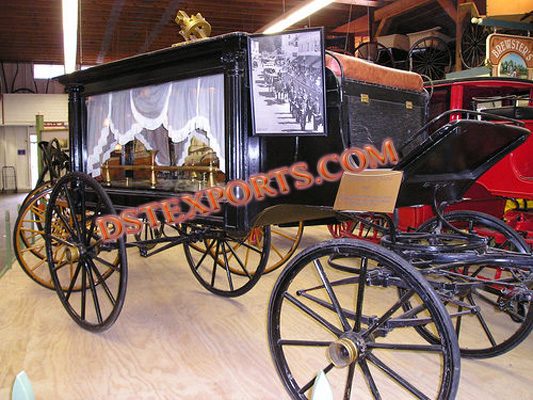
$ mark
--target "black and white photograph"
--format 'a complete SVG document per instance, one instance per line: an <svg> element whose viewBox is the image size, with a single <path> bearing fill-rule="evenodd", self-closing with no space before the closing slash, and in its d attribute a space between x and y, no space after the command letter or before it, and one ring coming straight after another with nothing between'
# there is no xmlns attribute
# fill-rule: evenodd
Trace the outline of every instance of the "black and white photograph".
<svg viewBox="0 0 533 400"><path fill-rule="evenodd" d="M250 38L250 63L252 94L252 103L254 134L259 135L325 135L324 84L324 70L323 37L321 28L316 30L296 31L281 34L254 36Z"/></svg>

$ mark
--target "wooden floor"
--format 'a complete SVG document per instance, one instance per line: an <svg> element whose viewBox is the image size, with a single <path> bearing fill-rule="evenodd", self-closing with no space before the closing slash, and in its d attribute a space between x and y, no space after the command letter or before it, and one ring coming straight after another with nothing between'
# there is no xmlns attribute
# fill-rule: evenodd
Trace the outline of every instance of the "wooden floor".
<svg viewBox="0 0 533 400"><path fill-rule="evenodd" d="M15 264L0 281L0 400L9 400L14 377L22 370L26 371L32 383L37 399L255 399L283 399L288 397L277 376L268 350L266 330L267 307L270 293L279 271L266 275L252 291L236 299L221 298L206 292L194 279L184 258L182 248L177 248L147 259L140 258L135 250L129 250L129 280L125 306L119 319L110 330L100 334L92 334L78 327L67 315L53 292L37 286ZM487 400L496 399L533 400L533 338L529 337L524 343L506 355L483 361L462 360L462 376L457 399ZM317 241L330 239L325 227L306 230L301 249Z"/></svg>

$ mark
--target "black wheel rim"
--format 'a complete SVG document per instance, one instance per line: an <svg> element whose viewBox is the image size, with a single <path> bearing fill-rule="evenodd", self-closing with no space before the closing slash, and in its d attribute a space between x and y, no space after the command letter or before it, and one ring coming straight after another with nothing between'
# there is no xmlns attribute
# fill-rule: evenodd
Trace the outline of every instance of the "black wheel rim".
<svg viewBox="0 0 533 400"><path fill-rule="evenodd" d="M357 57L373 63L393 68L395 67L395 61L391 51L387 48L381 44L377 42L366 42L361 44L355 48L354 53Z"/></svg>
<svg viewBox="0 0 533 400"><path fill-rule="evenodd" d="M486 56L486 40L490 30L486 27L475 24L468 24L464 29L462 33L462 38L460 48L460 56L463 65L468 68L474 68L482 66L484 64Z"/></svg>
<svg viewBox="0 0 533 400"><path fill-rule="evenodd" d="M49 185L39 192L36 192L31 198L24 201L16 220L13 241L15 255L19 264L25 273L33 280L40 285L49 289L53 289L54 285L48 269L45 247L44 230L46 209L52 188Z"/></svg>
<svg viewBox="0 0 533 400"><path fill-rule="evenodd" d="M258 281L266 266L270 250L270 227L263 227L260 234L251 242L248 236L241 238L232 237L222 229L189 224L183 226L184 235L195 236L199 239L189 243L184 243L184 250L187 260L196 279L208 290L220 296L231 297L239 296L249 291Z"/></svg>
<svg viewBox="0 0 533 400"><path fill-rule="evenodd" d="M484 358L497 356L514 348L528 336L533 327L533 312L529 301L520 301L518 294L528 290L527 285L529 280L530 272L511 264L501 265L484 261L477 264L473 263L463 266L458 265L440 273L445 277L426 276L428 280L434 281L451 316L457 336L462 356L470 358ZM455 227L466 232L487 237L489 246L495 249L502 249L528 254L530 248L521 236L502 221L492 216L476 212L460 211L445 214L445 219ZM436 219L431 219L417 229L423 231L435 230L438 225ZM435 340L430 332L421 327L419 332L430 342ZM452 298L446 290L451 285L455 286L457 294ZM482 281L472 281L472 277ZM483 280L489 282L484 285Z"/></svg>
<svg viewBox="0 0 533 400"><path fill-rule="evenodd" d="M450 71L452 60L451 53L447 45L442 39L435 37L429 37L427 38L423 38L416 42L411 48L408 53L409 65L410 70L429 77L433 80L443 79L446 73Z"/></svg>
<svg viewBox="0 0 533 400"><path fill-rule="evenodd" d="M99 217L116 214L108 196L95 180L81 173L71 173L58 181L52 192L46 215L45 235L47 258L51 276L60 300L71 317L82 327L91 331L101 331L107 329L114 323L121 311L125 299L127 276L127 261L124 238L121 236L112 240L104 241L101 229L97 221ZM56 249L61 246L64 250L60 255Z"/></svg>
<svg viewBox="0 0 533 400"><path fill-rule="evenodd" d="M136 242L148 242L142 244L143 248L147 250L153 249L158 243L153 242L149 242L158 239L162 236L164 227L163 223L156 227L152 227L147 219L142 220L142 226L140 232L134 235Z"/></svg>
<svg viewBox="0 0 533 400"><path fill-rule="evenodd" d="M270 234L271 238L270 243L270 250L267 264L263 273L268 273L277 269L286 263L295 252L300 242L303 235L303 231L304 227L303 222L300 221L297 226L291 226L287 227L275 225L270 227Z"/></svg>
<svg viewBox="0 0 533 400"><path fill-rule="evenodd" d="M425 280L405 260L375 244L351 239L337 239L312 246L292 259L277 281L271 296L268 318L268 329L270 349L280 378L293 398L309 398L315 378L319 371L324 371L334 393L333 398L350 398L351 392L363 397L365 391L371 398L382 398L385 394L402 392L403 398L454 398L458 386L460 357L452 325L441 302ZM412 326L421 322L417 317L424 318L424 322L433 326L440 339L438 344L426 344ZM414 297L426 299L422 307L415 312L405 313L401 305ZM400 286L406 289L406 295L399 301L395 291ZM414 364L417 368L404 368Z"/></svg>
<svg viewBox="0 0 533 400"><path fill-rule="evenodd" d="M32 190L27 194L22 203L20 209L24 208L26 204L30 201L37 195L47 189L52 187L52 183L51 181L47 181L38 185Z"/></svg>

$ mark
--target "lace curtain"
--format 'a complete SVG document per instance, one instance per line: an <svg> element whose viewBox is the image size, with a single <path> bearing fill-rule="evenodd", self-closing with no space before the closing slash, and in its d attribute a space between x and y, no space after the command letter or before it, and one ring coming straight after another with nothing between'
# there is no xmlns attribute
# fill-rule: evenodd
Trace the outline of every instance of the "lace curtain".
<svg viewBox="0 0 533 400"><path fill-rule="evenodd" d="M225 165L224 126L224 83L223 74L215 75L108 93L87 98L88 129L87 142L87 172L95 176L100 175L100 168L104 161L108 159L116 144L123 145L135 139L140 140L148 150L159 150L156 159L157 165L181 165L187 155L187 150L193 136L205 141L205 135L209 141L209 145L216 153L220 160L220 166L223 171ZM168 137L173 141L176 160L170 160Z"/></svg>

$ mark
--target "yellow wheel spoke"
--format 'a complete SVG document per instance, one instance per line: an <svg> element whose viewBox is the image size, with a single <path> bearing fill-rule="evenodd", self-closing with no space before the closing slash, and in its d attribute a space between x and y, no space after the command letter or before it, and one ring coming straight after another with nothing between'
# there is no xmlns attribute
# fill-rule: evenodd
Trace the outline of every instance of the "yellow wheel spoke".
<svg viewBox="0 0 533 400"><path fill-rule="evenodd" d="M43 221L43 219L24 219L22 222L22 224L33 224L42 223Z"/></svg>
<svg viewBox="0 0 533 400"><path fill-rule="evenodd" d="M36 265L31 268L31 272L32 270L33 272L43 265L45 264L46 260L46 258L45 260L44 258L40 260Z"/></svg>
<svg viewBox="0 0 533 400"><path fill-rule="evenodd" d="M299 240L299 236L292 236L283 232L272 229L271 230L272 234L276 234L282 237L292 241L295 242L298 240Z"/></svg>
<svg viewBox="0 0 533 400"><path fill-rule="evenodd" d="M274 244L271 244L271 250L272 250L278 255L281 260L282 258L283 260L284 256L278 249ZM270 254L272 254L271 252Z"/></svg>
<svg viewBox="0 0 533 400"><path fill-rule="evenodd" d="M30 246L25 249L20 249L21 253L25 253L29 251L30 252L38 252L43 249L45 248L44 244L40 244L42 245L36 245Z"/></svg>

